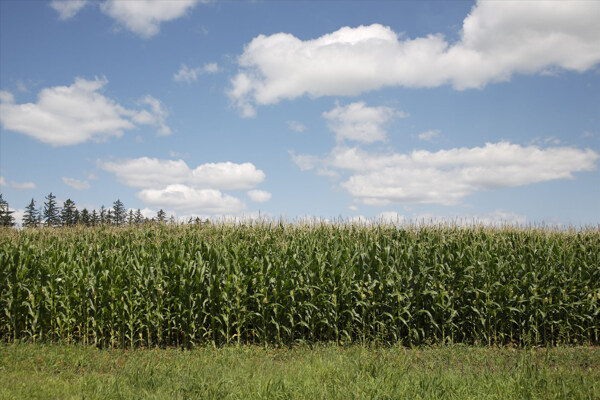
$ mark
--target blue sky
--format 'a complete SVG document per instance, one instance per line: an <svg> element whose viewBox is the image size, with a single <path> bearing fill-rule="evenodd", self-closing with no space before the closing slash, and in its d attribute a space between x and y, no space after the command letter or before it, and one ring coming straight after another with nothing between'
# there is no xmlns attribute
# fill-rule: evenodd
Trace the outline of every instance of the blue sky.
<svg viewBox="0 0 600 400"><path fill-rule="evenodd" d="M462 219L511 223L595 225L600 223L600 29L600 2L559 2L251 1L25 1L1 0L0 5L0 181L2 194L18 216L33 197L39 207L51 191L62 201L71 198L79 208L110 207L118 197L128 208L141 209L150 217L160 208L180 218L266 215L274 217L379 218L397 220Z"/></svg>

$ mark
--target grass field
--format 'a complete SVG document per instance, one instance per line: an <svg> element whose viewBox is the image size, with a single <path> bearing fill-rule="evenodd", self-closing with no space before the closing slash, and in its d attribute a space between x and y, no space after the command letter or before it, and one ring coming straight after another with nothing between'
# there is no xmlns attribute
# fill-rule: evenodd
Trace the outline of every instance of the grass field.
<svg viewBox="0 0 600 400"><path fill-rule="evenodd" d="M398 347L380 348L323 346L280 349L251 346L213 348L205 347L184 351L176 349L101 350L91 346L65 345L18 344L0 346L0 399L136 399L140 398L175 399L499 399L600 399L600 347L562 347L543 349L494 348L456 345L418 348L413 349Z"/></svg>

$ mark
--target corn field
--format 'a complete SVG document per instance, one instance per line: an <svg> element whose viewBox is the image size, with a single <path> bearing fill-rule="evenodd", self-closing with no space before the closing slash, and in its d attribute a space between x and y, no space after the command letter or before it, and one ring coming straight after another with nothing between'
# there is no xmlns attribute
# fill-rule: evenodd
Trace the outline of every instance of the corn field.
<svg viewBox="0 0 600 400"><path fill-rule="evenodd" d="M211 224L196 226L157 225L121 228L117 227L0 230L0 340L5 341L64 341L115 347L216 345L231 344L289 345L297 343L333 342L338 344L367 343L415 345L437 343L544 345L559 344L600 344L600 230L596 228L565 231L537 228L500 228L436 226L406 227L335 224L306 225L251 223L244 225Z"/></svg>

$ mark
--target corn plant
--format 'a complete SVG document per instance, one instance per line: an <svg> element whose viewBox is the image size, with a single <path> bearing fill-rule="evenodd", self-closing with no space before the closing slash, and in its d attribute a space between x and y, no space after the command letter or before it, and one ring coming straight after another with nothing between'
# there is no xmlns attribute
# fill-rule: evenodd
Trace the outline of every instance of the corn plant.
<svg viewBox="0 0 600 400"><path fill-rule="evenodd" d="M317 342L405 344L441 343L547 345L562 343L600 344L600 229L503 228L440 226L361 226L343 223L306 225L275 223L249 223L245 225L209 224L191 226L161 225L125 227L2 229L0 233L0 339L4 341L54 341L77 342L103 347L178 346L237 344L286 345Z"/></svg>

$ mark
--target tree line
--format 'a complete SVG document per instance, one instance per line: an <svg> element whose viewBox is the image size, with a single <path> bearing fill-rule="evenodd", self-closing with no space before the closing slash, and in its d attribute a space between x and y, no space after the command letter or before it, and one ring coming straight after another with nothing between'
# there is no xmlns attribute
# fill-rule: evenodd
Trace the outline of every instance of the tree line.
<svg viewBox="0 0 600 400"><path fill-rule="evenodd" d="M51 192L45 199L43 205L38 208L34 199L26 206L22 221L23 228L34 227L56 227L82 225L88 226L111 225L121 226L130 225L139 225L151 222L167 222L167 215L165 211L160 209L155 217L149 219L143 215L140 209L127 211L122 201L118 199L114 202L112 208L107 208L102 205L99 210L93 209L91 211L86 208L79 210L73 200L67 198L62 207L58 206L55 195ZM14 211L10 210L8 203L0 194L0 226L6 226L11 227L17 225L13 215ZM172 215L169 222L175 222ZM195 223L201 222L197 217ZM191 218L189 222L194 222Z"/></svg>

